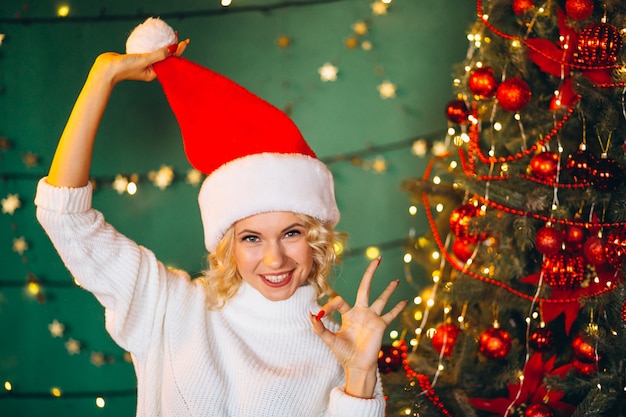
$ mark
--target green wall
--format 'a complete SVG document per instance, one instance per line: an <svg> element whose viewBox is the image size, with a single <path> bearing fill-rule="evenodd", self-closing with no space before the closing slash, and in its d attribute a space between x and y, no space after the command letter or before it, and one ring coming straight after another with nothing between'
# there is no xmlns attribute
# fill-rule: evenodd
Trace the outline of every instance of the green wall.
<svg viewBox="0 0 626 417"><path fill-rule="evenodd" d="M412 231L418 235L428 229L423 215L409 216L410 196L400 189L402 179L421 175L428 158L411 154L411 138L442 139L447 125L443 109L451 97L451 67L462 60L467 48L465 33L474 16L473 0L395 0L384 15L372 15L371 0L294 1L292 7L277 7L279 0L235 0L229 10L221 10L218 0L138 1L73 0L68 18L56 18L57 1L0 1L0 33L5 34L0 53L0 200L16 194L22 204L13 214L0 212L0 383L11 382L11 392L0 386L0 416L133 416L135 408L133 367L104 331L103 310L91 295L76 287L35 219L32 201L37 180L47 171L60 133L93 59L105 50L122 51L128 31L150 14L164 16L182 37L192 39L185 56L232 78L279 107L287 109L319 157L328 162L336 180L336 190L342 218L338 228L350 235L348 251L336 282L336 289L351 302L367 261L362 249L372 245L382 247L383 261L376 278L375 293L393 279L403 279L394 300L411 299L419 292L405 280L402 242ZM189 166L183 154L178 128L158 84L126 82L116 88L99 131L92 172L99 184L93 203L122 232L155 251L163 262L195 273L203 267L204 249L196 199L198 188L184 181ZM115 174L140 175L139 192L134 196L120 195L109 187ZM148 181L148 172L170 165L178 175L172 185L162 191ZM357 39L371 43L371 50L346 48L345 41L352 35L354 23L367 21L370 31ZM322 82L317 71L327 61L340 68L337 81ZM382 100L376 88L385 79L398 86L395 98ZM368 166L377 156L385 159L388 168L379 174ZM66 326L62 337L53 337L48 327L55 320ZM410 267L418 287L428 282L418 265ZM41 295L37 297L28 292L28 279L40 282ZM65 344L71 339L80 342L80 353L71 355ZM29 247L21 254L15 251L14 240L23 238ZM292 44L284 49L276 45L281 34L289 36ZM97 409L94 398L104 396L106 407ZM56 386L63 392L60 398L53 398L49 391ZM36 158L33 164L23 162L28 155ZM360 154L360 164L350 158Z"/></svg>

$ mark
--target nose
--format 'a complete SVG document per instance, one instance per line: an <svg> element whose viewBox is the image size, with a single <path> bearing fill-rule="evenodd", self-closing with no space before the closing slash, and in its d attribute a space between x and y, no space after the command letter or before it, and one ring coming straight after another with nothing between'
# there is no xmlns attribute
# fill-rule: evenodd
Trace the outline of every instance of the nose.
<svg viewBox="0 0 626 417"><path fill-rule="evenodd" d="M281 267L284 263L285 258L286 258L284 249L280 243L276 242L271 242L266 245L264 253L264 264L269 267L276 269Z"/></svg>

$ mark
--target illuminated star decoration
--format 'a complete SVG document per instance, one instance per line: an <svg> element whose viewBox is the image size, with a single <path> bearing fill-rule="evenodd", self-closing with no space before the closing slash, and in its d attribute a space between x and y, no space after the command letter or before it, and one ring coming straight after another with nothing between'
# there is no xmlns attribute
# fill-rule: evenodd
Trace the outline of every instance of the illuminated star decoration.
<svg viewBox="0 0 626 417"><path fill-rule="evenodd" d="M92 352L90 360L92 364L98 367L99 367L105 364L105 359L104 354L103 354L99 352Z"/></svg>
<svg viewBox="0 0 626 417"><path fill-rule="evenodd" d="M419 139L414 142L412 146L412 152L414 155L422 157L425 156L428 149L428 145L426 140L422 139Z"/></svg>
<svg viewBox="0 0 626 417"><path fill-rule="evenodd" d="M203 174L198 170L194 169L192 169L187 173L186 178L186 182L192 185L197 186L201 182L203 178Z"/></svg>
<svg viewBox="0 0 626 417"><path fill-rule="evenodd" d="M38 155L34 153L29 151L22 155L22 160L25 165L27 168L31 168L37 166L39 161L39 157Z"/></svg>
<svg viewBox="0 0 626 417"><path fill-rule="evenodd" d="M352 29L354 33L360 36L366 35L368 32L368 28L367 24L363 21L358 21L352 25Z"/></svg>
<svg viewBox="0 0 626 417"><path fill-rule="evenodd" d="M21 207L21 202L20 202L18 194L8 194L7 197L1 200L2 208L2 212L10 215L14 215L15 210Z"/></svg>
<svg viewBox="0 0 626 417"><path fill-rule="evenodd" d="M54 337L62 337L65 330L65 326L57 320L55 319L54 318L53 322L48 325L48 328L53 338Z"/></svg>
<svg viewBox="0 0 626 417"><path fill-rule="evenodd" d="M338 67L335 66L330 63L325 63L325 64L317 70L320 75L321 80L325 82L330 81L336 81L337 79Z"/></svg>
<svg viewBox="0 0 626 417"><path fill-rule="evenodd" d="M382 173L386 171L387 171L388 165L387 161L386 160L383 156L377 156L372 163L372 170L377 173Z"/></svg>
<svg viewBox="0 0 626 417"><path fill-rule="evenodd" d="M172 182L174 178L174 173L173 169L169 166L164 165L157 171L151 171L149 174L149 178L153 183L157 187L162 190L168 187Z"/></svg>
<svg viewBox="0 0 626 417"><path fill-rule="evenodd" d="M80 353L81 346L80 342L72 338L69 338L65 343L65 347L69 354L72 355L76 355Z"/></svg>
<svg viewBox="0 0 626 417"><path fill-rule="evenodd" d="M20 256L23 255L26 250L28 250L28 244L23 236L22 237L16 238L13 239L13 251L18 253Z"/></svg>
<svg viewBox="0 0 626 417"><path fill-rule="evenodd" d="M448 153L448 149L444 142L440 141L438 141L433 143L432 150L433 155L438 156L442 156Z"/></svg>
<svg viewBox="0 0 626 417"><path fill-rule="evenodd" d="M387 80L386 80L381 83L381 84L377 86L377 90L378 90L381 98L384 99L388 99L395 98L396 90L396 85Z"/></svg>
<svg viewBox="0 0 626 417"><path fill-rule="evenodd" d="M277 45L281 48L288 48L291 44L291 39L289 36L285 35L281 35L277 40Z"/></svg>
<svg viewBox="0 0 626 417"><path fill-rule="evenodd" d="M112 188L119 194L123 194L127 189L128 185L128 179L124 176L120 174L117 174L112 184Z"/></svg>
<svg viewBox="0 0 626 417"><path fill-rule="evenodd" d="M380 0L378 0L373 3L370 6L372 10L372 14L378 16L387 14L387 10L390 2L384 2Z"/></svg>

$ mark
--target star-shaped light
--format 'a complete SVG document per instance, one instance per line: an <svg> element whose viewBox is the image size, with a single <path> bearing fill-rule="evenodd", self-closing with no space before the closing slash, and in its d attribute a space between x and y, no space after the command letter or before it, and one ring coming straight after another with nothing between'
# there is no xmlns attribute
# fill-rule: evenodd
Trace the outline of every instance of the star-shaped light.
<svg viewBox="0 0 626 417"><path fill-rule="evenodd" d="M127 191L128 184L129 182L127 177L123 176L125 175L117 174L112 184L112 188L120 195Z"/></svg>
<svg viewBox="0 0 626 417"><path fill-rule="evenodd" d="M384 80L381 84L377 86L377 90L378 90L381 98L384 99L388 99L395 98L396 90L396 85L392 83L388 80Z"/></svg>
<svg viewBox="0 0 626 417"><path fill-rule="evenodd" d="M444 142L441 141L437 141L433 143L432 150L433 155L438 156L442 156L448 153L448 149Z"/></svg>
<svg viewBox="0 0 626 417"><path fill-rule="evenodd" d="M422 157L426 155L428 149L428 145L427 141L423 139L420 139L413 142L412 147L412 153L417 156L421 156Z"/></svg>
<svg viewBox="0 0 626 417"><path fill-rule="evenodd" d="M325 82L330 81L335 81L337 80L338 68L330 63L326 62L323 66L318 69L318 72L320 75L321 80Z"/></svg>
<svg viewBox="0 0 626 417"><path fill-rule="evenodd" d="M361 48L366 51L370 51L371 50L373 46L371 42L369 41L363 41L361 44Z"/></svg>
<svg viewBox="0 0 626 417"><path fill-rule="evenodd" d="M370 5L372 12L372 14L377 16L379 15L383 15L387 14L387 10L389 6L390 1L386 2L380 1L382 0L378 0L376 1Z"/></svg>
<svg viewBox="0 0 626 417"><path fill-rule="evenodd" d="M21 208L21 203L18 194L8 194L7 197L1 200L2 209L2 213L7 213L5 214L13 215L16 209Z"/></svg>
<svg viewBox="0 0 626 417"><path fill-rule="evenodd" d="M199 170L195 169L190 169L192 170L189 170L186 176L186 182L192 185L197 186L202 181L203 177L203 175Z"/></svg>
<svg viewBox="0 0 626 417"><path fill-rule="evenodd" d="M174 173L173 168L169 166L164 165L157 171L151 171L148 176L155 186L162 190L168 187L172 182L174 178Z"/></svg>
<svg viewBox="0 0 626 417"><path fill-rule="evenodd" d="M377 156L372 163L371 167L374 172L378 173L382 173L386 171L387 171L388 165L387 161L386 160L383 156Z"/></svg>
<svg viewBox="0 0 626 417"><path fill-rule="evenodd" d="M48 328L53 338L54 337L62 337L65 330L65 326L56 319L54 319L53 322L48 325Z"/></svg>
<svg viewBox="0 0 626 417"><path fill-rule="evenodd" d="M285 35L281 35L277 40L277 44L279 47L284 49L285 48L289 47L291 44L291 39L289 36Z"/></svg>
<svg viewBox="0 0 626 417"><path fill-rule="evenodd" d="M28 244L23 236L22 237L16 238L13 239L13 251L18 253L20 256L23 255L26 250L28 250Z"/></svg>
<svg viewBox="0 0 626 417"><path fill-rule="evenodd" d="M98 367L99 367L105 364L105 358L103 353L97 352L93 352L92 351L90 360L92 364Z"/></svg>
<svg viewBox="0 0 626 417"><path fill-rule="evenodd" d="M367 24L363 21L359 21L355 23L351 27L354 33L360 36L362 36L368 33L368 28Z"/></svg>
<svg viewBox="0 0 626 417"><path fill-rule="evenodd" d="M76 355L80 353L81 346L80 342L72 338L69 338L65 343L65 347L69 354L72 355Z"/></svg>
<svg viewBox="0 0 626 417"><path fill-rule="evenodd" d="M2 46L2 44L6 36L5 34L0 33L0 46Z"/></svg>
<svg viewBox="0 0 626 417"><path fill-rule="evenodd" d="M27 168L31 168L37 166L39 161L39 156L35 153L29 151L29 152L24 153L22 156L22 160L24 164Z"/></svg>

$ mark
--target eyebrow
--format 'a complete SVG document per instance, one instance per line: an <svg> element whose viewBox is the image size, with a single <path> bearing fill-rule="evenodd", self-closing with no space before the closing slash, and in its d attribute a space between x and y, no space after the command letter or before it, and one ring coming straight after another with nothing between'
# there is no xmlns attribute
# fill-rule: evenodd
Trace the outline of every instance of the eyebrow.
<svg viewBox="0 0 626 417"><path fill-rule="evenodd" d="M304 228L307 227L303 224L298 222L296 222L281 230L281 233L284 233L291 229L295 228L296 227L300 227ZM251 229L245 229L236 234L239 236L243 234L257 234L261 235L263 234L259 232Z"/></svg>

